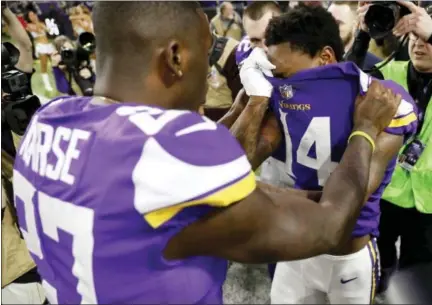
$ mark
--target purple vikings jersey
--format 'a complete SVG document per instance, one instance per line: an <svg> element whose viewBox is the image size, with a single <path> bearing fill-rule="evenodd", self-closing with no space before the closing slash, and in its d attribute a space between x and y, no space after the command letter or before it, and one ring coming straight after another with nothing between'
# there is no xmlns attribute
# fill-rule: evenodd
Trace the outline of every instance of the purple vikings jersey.
<svg viewBox="0 0 432 305"><path fill-rule="evenodd" d="M67 97L56 99L45 105L34 116L18 150L14 171L15 198L20 227L29 249L37 265L48 300L52 304L196 304L222 304L222 285L226 277L227 261L213 257L196 257L172 261L165 260L162 253L169 239L185 227L216 209L227 206L242 199L252 192L256 186L253 172L243 150L227 129L194 112L163 109L129 103L102 105L91 104L89 97Z"/></svg>
<svg viewBox="0 0 432 305"><path fill-rule="evenodd" d="M245 36L240 42L237 47L236 52L236 61L237 65L241 65L242 62L249 56L253 49L249 38L248 36Z"/></svg>
<svg viewBox="0 0 432 305"><path fill-rule="evenodd" d="M285 162L285 171L294 179L296 188L315 190L322 189L327 179L340 161L347 146L347 141L353 127L353 120L354 104L357 94L366 92L372 78L362 72L352 63L341 63L302 71L287 79L270 78L274 88L271 100L271 108L279 121L284 133L284 142L277 150L273 156L277 159ZM382 81L385 85L401 95L403 99L397 114L385 132L397 135L403 135L406 141L417 129L417 115L413 100L401 86L391 81ZM362 236L368 234L378 235L379 209L379 201L385 187L390 181L396 162L396 158L389 163L381 185L372 195L362 210L353 234L355 236Z"/></svg>

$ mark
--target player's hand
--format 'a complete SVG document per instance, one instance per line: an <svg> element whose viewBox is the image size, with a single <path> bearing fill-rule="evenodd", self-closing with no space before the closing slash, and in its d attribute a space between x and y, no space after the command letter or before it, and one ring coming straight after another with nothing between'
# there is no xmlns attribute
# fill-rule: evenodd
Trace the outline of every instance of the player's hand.
<svg viewBox="0 0 432 305"><path fill-rule="evenodd" d="M384 130L390 123L397 111L402 99L400 95L394 94L392 90L385 87L377 80L372 80L372 81L365 95L361 96L359 95L356 100L354 118L354 130L362 130L374 137Z"/></svg>
<svg viewBox="0 0 432 305"><path fill-rule="evenodd" d="M408 33L414 33L418 37L425 41L426 41L431 37L432 33L432 17L426 12L425 8L420 7L409 1L397 1L397 3L408 8L412 13L401 18L394 28L392 33L396 36L402 36Z"/></svg>
<svg viewBox="0 0 432 305"><path fill-rule="evenodd" d="M248 96L261 96L269 98L271 95L273 87L270 83L265 77L265 75L272 76L271 70L277 68L269 61L265 52L262 48L255 47L247 59L244 60L240 69L240 75L241 81L246 92Z"/></svg>

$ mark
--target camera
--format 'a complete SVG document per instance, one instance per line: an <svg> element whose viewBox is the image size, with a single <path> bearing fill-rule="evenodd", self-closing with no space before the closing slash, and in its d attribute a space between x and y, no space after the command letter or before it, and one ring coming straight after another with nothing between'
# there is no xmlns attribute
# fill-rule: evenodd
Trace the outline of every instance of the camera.
<svg viewBox="0 0 432 305"><path fill-rule="evenodd" d="M61 64L65 65L68 73L69 94L73 95L75 94L72 88L71 81L73 78L78 86L81 90L84 96L92 96L95 77L93 70L90 64L90 55L95 51L96 43L95 37L92 33L84 32L79 35L76 48L72 48L70 43L68 47L65 42L61 48L60 56L61 54ZM88 76L83 75L87 72Z"/></svg>
<svg viewBox="0 0 432 305"><path fill-rule="evenodd" d="M87 32L84 32L79 35L77 42L78 44L77 48L72 48L64 47L61 49L61 53L62 63L66 65L69 68L78 68L85 62L89 63L90 59L90 55L94 52L96 44L95 36L91 33Z"/></svg>
<svg viewBox="0 0 432 305"><path fill-rule="evenodd" d="M379 39L383 38L389 34L400 19L404 16L410 13L409 9L393 1L373 1L367 12L364 20L367 27L368 27L370 36L375 39Z"/></svg>
<svg viewBox="0 0 432 305"><path fill-rule="evenodd" d="M1 113L2 125L2 129L11 130L19 135L23 135L33 115L41 105L38 97L32 94L31 85L26 74L14 68L18 61L20 55L18 49L8 42L2 43L1 50L1 71L2 93L2 109ZM2 142L2 148L4 143Z"/></svg>
<svg viewBox="0 0 432 305"><path fill-rule="evenodd" d="M212 67L219 60L223 53L228 40L226 37L219 36L214 33L212 33L212 38L213 40L211 48L209 52L209 66Z"/></svg>

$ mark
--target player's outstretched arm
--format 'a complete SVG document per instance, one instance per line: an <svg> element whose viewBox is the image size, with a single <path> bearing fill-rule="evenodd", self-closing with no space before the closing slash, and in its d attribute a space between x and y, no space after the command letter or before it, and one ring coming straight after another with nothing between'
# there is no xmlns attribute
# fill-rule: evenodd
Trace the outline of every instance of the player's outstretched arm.
<svg viewBox="0 0 432 305"><path fill-rule="evenodd" d="M261 103L254 103L254 100L258 99L268 104L268 98L258 97L252 97L252 102L249 106L247 111L244 111L250 99L243 88L238 94L230 110L217 122L228 128L240 143L244 149L249 146L248 152L251 152L251 157L248 159L252 166L252 169L256 169L270 156L280 143L282 136L280 132L278 123L274 115L266 110L266 108L262 109ZM322 191L307 191L290 188L280 188L268 185L260 182L260 188L266 192L282 192L286 194L294 194L308 198L317 202L320 200ZM238 120L241 114L242 118ZM235 124L235 128L231 127Z"/></svg>
<svg viewBox="0 0 432 305"><path fill-rule="evenodd" d="M283 193L265 193L259 187L243 200L226 208L220 209L189 225L169 241L164 253L167 259L177 259L199 255L208 255L217 256L236 261L251 263L271 262L304 258L328 252L336 248L349 237L366 195L369 179L369 171L372 153L372 146L367 137L354 136L349 144L340 164L327 181L319 205L305 198L293 195L289 196ZM400 102L400 98L374 81L365 98L361 98L356 105L355 120L355 131L363 132L374 140L377 136L390 122Z"/></svg>
<svg viewBox="0 0 432 305"><path fill-rule="evenodd" d="M315 202L320 202L322 195L322 191L304 190L286 187L279 187L271 185L261 182L257 182L257 186L264 192L271 195L274 194L282 194L286 196L292 196L292 195L306 198L311 200Z"/></svg>
<svg viewBox="0 0 432 305"><path fill-rule="evenodd" d="M249 161L254 169L258 168L261 163L268 157L277 146L282 139L277 122L268 109L269 102L273 89L272 84L266 79L265 75L272 76L271 70L276 68L268 59L264 49L256 47L251 53L243 62L240 71L240 76L245 92L249 97L248 103L244 105L242 110L235 122L231 120L230 129L231 133L235 136L243 148Z"/></svg>
<svg viewBox="0 0 432 305"><path fill-rule="evenodd" d="M339 166L328 180L319 205L303 197L281 193L266 193L258 187L252 194L242 201L226 209L222 209L211 215L194 223L187 227L169 242L165 252L167 258L181 258L197 255L211 255L223 257L230 260L248 263L262 263L297 259L309 257L325 253L333 249L348 236L357 216L366 193L372 148L369 142L361 137L355 137L349 145L342 161Z"/></svg>
<svg viewBox="0 0 432 305"><path fill-rule="evenodd" d="M279 146L282 136L278 123L274 115L268 111L269 98L260 96L251 96L246 106L230 129L231 133L235 136L243 148L254 170L258 168L273 152Z"/></svg>

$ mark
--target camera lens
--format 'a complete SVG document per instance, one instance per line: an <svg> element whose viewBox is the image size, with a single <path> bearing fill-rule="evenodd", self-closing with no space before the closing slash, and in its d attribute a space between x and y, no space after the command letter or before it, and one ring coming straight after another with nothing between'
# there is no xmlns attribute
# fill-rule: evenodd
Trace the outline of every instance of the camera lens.
<svg viewBox="0 0 432 305"><path fill-rule="evenodd" d="M388 34L393 28L399 16L399 8L397 5L389 4L384 5L382 4L373 4L369 9L365 17L365 22L369 30L371 37L377 39L382 38Z"/></svg>
<svg viewBox="0 0 432 305"><path fill-rule="evenodd" d="M62 58L65 59L69 59L73 58L73 51L71 50L65 49L67 50L63 50L61 54Z"/></svg>

